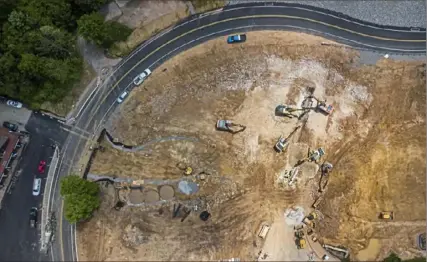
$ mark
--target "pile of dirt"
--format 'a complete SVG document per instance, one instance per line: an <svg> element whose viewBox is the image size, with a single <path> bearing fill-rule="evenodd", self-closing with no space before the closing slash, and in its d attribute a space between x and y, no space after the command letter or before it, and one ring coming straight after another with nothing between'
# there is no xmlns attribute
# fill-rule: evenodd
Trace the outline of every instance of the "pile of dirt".
<svg viewBox="0 0 427 262"><path fill-rule="evenodd" d="M108 124L109 131L123 143L140 146L141 152L126 153L110 148L96 155L91 173L138 179L174 179L183 177L183 171L177 167L178 162L193 167L193 174L211 173L203 182L194 178L200 190L195 194L186 195L176 191L177 200L203 203L202 207L213 215L207 222L201 221L198 215L202 210L191 212L184 222L172 217L172 201L166 201L162 207L126 208L115 214L102 211L85 227L83 236L94 236L101 214L107 217L103 221L112 232L100 250L112 250L105 255L110 260L139 260L143 257L148 260L216 260L235 256L243 260L256 260L259 249L254 246L258 227L262 221L271 221L288 208L296 206L309 211L317 189L318 166L313 163L301 164L295 188L278 190L277 177L284 169L288 169L307 156L308 148L324 148L326 152L325 160L334 164L329 187L320 210L320 237L330 244L347 245L354 254L364 248L370 238L384 239L379 257L392 248L400 255L399 241L409 244L402 236L412 233L425 218L425 175L425 141L424 130L425 108L425 79L418 63L383 61L375 66L355 67L357 53L343 48L320 45L326 39L302 34L279 32L248 32L248 41L242 45L226 45L223 38L209 41L169 60L152 74L141 87L135 90ZM329 117L311 110L306 121L275 116L275 107L280 104L300 106L310 88L319 99L325 99L336 107ZM120 236L125 230L122 225L136 224L144 220L145 229L155 232L150 240L128 252L126 245L120 245ZM217 119L230 119L247 127L244 132L234 135L214 130ZM279 155L272 147L281 135L286 137L298 124L303 126L293 137L287 150ZM396 210L396 220L386 224L377 220L377 211ZM90 260L98 258L91 255L90 248L80 248L82 258ZM180 140L168 140L171 136L184 138ZM413 189L420 193L413 198Z"/></svg>

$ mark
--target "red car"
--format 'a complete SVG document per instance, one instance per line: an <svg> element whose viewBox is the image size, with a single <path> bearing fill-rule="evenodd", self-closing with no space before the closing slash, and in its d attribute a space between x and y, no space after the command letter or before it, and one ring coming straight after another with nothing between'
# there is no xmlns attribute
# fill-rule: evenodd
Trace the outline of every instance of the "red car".
<svg viewBox="0 0 427 262"><path fill-rule="evenodd" d="M41 175L42 174L45 172L46 161L42 161L44 160L40 161L40 162L38 166L38 171Z"/></svg>

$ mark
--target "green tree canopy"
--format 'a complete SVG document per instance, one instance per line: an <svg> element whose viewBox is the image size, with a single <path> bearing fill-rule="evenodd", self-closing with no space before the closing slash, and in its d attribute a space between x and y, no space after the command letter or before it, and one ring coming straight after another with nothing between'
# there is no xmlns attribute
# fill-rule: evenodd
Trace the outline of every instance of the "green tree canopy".
<svg viewBox="0 0 427 262"><path fill-rule="evenodd" d="M27 14L36 21L37 21L40 26L47 25L54 25L60 27L67 28L72 26L71 8L70 4L66 1L62 0L20 0L19 10Z"/></svg>
<svg viewBox="0 0 427 262"><path fill-rule="evenodd" d="M100 207L100 202L99 197L86 194L72 194L66 196L64 202L65 214L65 218L71 223L76 223L83 220L90 218L94 210Z"/></svg>
<svg viewBox="0 0 427 262"><path fill-rule="evenodd" d="M63 196L74 194L77 194L82 195L84 194L96 196L99 192L99 188L97 184L93 182L84 179L76 175L71 175L64 177L61 181L60 194Z"/></svg>
<svg viewBox="0 0 427 262"><path fill-rule="evenodd" d="M64 198L65 218L71 223L75 223L79 221L84 220L88 218L92 215L93 211L97 209L100 205L100 201L98 196L99 192L99 186L94 182L89 181L82 178L76 175L72 175L64 177L61 181L60 193Z"/></svg>
<svg viewBox="0 0 427 262"><path fill-rule="evenodd" d="M97 45L97 46L105 48L109 48L114 42L119 41L123 41L129 36L132 31L131 29L123 25L113 21L104 22L103 16L98 13L93 13L91 14L84 15L77 21L78 27L78 31L81 36Z"/></svg>
<svg viewBox="0 0 427 262"><path fill-rule="evenodd" d="M75 8L76 13L80 14L93 13L91 12L96 11L100 8L105 4L111 1L112 0L71 0L71 4L74 5L74 10Z"/></svg>

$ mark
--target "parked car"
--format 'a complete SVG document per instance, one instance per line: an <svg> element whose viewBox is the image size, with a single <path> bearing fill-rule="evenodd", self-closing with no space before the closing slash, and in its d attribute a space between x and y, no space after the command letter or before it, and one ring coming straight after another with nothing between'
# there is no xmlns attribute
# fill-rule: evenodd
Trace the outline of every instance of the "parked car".
<svg viewBox="0 0 427 262"><path fill-rule="evenodd" d="M42 160L39 162L38 168L38 172L41 174L43 174L45 171L46 161Z"/></svg>
<svg viewBox="0 0 427 262"><path fill-rule="evenodd" d="M37 223L38 211L39 210L35 207L32 207L30 210L30 226L31 228L35 228Z"/></svg>
<svg viewBox="0 0 427 262"><path fill-rule="evenodd" d="M5 121L4 123L3 121L3 127L4 127L14 132L16 132L18 129L18 125L10 123L10 122Z"/></svg>
<svg viewBox="0 0 427 262"><path fill-rule="evenodd" d="M233 35L228 37L227 39L227 43L231 44L232 43L238 43L245 42L246 40L246 36L245 34L242 34L238 35Z"/></svg>
<svg viewBox="0 0 427 262"><path fill-rule="evenodd" d="M41 186L41 178L35 178L33 182L33 186L32 191L33 196L38 196L40 194Z"/></svg>
<svg viewBox="0 0 427 262"><path fill-rule="evenodd" d="M9 99L6 103L7 105L17 108L22 108L22 103L16 101L10 100Z"/></svg>
<svg viewBox="0 0 427 262"><path fill-rule="evenodd" d="M119 103L119 104L123 102L126 97L127 97L128 93L127 91L123 92L117 99L117 103Z"/></svg>
<svg viewBox="0 0 427 262"><path fill-rule="evenodd" d="M146 69L134 79L134 83L135 85L139 85L143 83L143 82L151 73L150 69L146 68L148 69Z"/></svg>

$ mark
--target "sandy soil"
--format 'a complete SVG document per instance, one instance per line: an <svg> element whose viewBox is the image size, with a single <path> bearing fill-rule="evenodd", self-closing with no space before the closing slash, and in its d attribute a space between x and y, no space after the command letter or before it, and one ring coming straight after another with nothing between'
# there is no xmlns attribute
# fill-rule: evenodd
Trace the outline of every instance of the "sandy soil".
<svg viewBox="0 0 427 262"><path fill-rule="evenodd" d="M374 257L378 259L392 249L402 256L416 256L416 251L400 248L398 244L402 242L409 247L409 235L420 229L425 220L425 140L424 131L425 105L425 77L419 64L390 61L382 61L376 66L355 67L357 53L344 48L320 45L325 39L308 35L283 32L256 32L248 34L248 41L241 45L226 45L223 38L214 40L190 50L168 61L148 78L141 88L136 89L108 124L109 131L123 143L142 147L140 152L126 153L107 147L104 152L98 152L91 169L92 173L137 179L150 178L176 178L183 175L175 164L182 163L193 167L196 174L203 171L222 178L198 182L201 189L199 193L187 198L204 200L198 212L192 212L184 223L171 216L173 202L167 202L162 207L126 208L111 212L113 193L106 189L102 207L92 220L78 227L80 260L190 260L216 260L237 257L243 260L255 260L261 250L277 250L271 256L279 260L297 260L302 258L298 252L276 248L268 238L265 244L256 235L260 224L265 220L276 225L272 235L274 239L291 243L293 238L292 232L279 225L285 209L296 204L309 211L317 192L318 166L312 162L303 164L294 189L277 185L277 176L306 156L308 150L322 146L326 151L326 159L335 166L325 198L321 206L320 236L329 244L339 244L349 247L353 254L366 247L370 238L381 239L382 249ZM330 117L311 111L306 122L275 116L274 109L278 104L285 103L300 106L309 87L314 87L314 94L334 105L336 109ZM230 119L247 127L245 131L235 135L216 131L214 126L217 119ZM272 148L280 135L287 136L298 124L303 127L293 136L286 152L278 155ZM377 213L384 210L395 210L396 220L387 224L376 219ZM201 210L207 210L213 215L206 223L197 218ZM177 136L193 140L151 142L169 136ZM413 197L414 188L420 195Z"/></svg>

